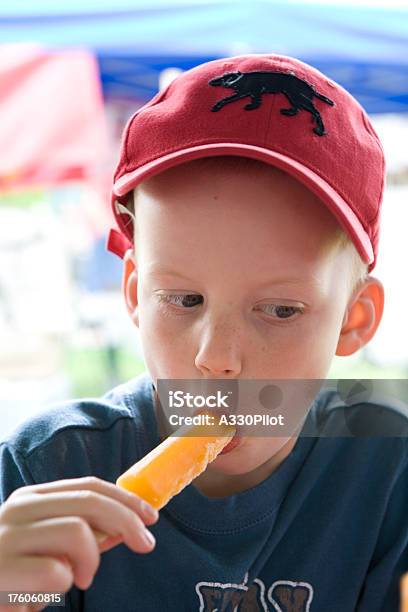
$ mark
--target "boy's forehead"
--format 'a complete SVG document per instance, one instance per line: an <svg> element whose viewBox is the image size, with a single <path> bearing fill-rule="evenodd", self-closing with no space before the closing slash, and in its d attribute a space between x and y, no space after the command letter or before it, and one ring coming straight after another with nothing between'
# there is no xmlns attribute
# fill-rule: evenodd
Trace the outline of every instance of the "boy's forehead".
<svg viewBox="0 0 408 612"><path fill-rule="evenodd" d="M177 190L169 189L170 181L161 181L161 189L140 190L136 211L141 229L137 241L145 274L172 277L181 276L188 281L199 277L213 279L221 273L225 275L225 283L244 282L246 287L273 284L291 288L319 289L327 284L331 266L330 256L334 233L339 227L335 219L320 201L302 185L295 186L295 180L280 172L263 187L263 192L250 200L243 187L242 175L236 183L230 182L224 191L217 190L213 184L196 184L191 173ZM275 200L267 190L275 185L281 185ZM292 190L282 198L290 182ZM254 184L253 180L246 184L248 188Z"/></svg>
<svg viewBox="0 0 408 612"><path fill-rule="evenodd" d="M227 214L232 227L237 232L264 220L270 223L287 220L286 225L302 234L320 228L318 236L320 242L325 242L328 229L330 241L334 231L338 231L340 227L335 217L315 194L303 184L282 170L254 160L243 160L242 166L233 159L229 163L224 160L221 165L210 159L196 160L169 169L140 184L134 195L136 216L165 217L168 223L173 219L177 221L182 216L185 223L211 214L211 221L222 221Z"/></svg>

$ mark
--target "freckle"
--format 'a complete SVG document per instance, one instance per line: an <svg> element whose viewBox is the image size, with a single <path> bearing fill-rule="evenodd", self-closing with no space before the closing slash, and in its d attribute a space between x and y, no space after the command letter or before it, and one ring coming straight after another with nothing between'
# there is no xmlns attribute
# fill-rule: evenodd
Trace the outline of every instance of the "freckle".
<svg viewBox="0 0 408 612"><path fill-rule="evenodd" d="M213 198L214 200L218 200L218 196L216 195L214 195Z"/></svg>

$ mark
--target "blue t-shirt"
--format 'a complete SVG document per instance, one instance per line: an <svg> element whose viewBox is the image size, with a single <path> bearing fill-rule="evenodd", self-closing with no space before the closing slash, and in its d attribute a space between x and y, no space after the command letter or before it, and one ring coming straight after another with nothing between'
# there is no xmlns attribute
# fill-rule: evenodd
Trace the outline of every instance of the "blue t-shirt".
<svg viewBox="0 0 408 612"><path fill-rule="evenodd" d="M255 487L223 498L208 498L191 483L161 510L159 521L150 528L157 541L155 549L147 554L135 553L122 544L102 554L100 566L90 588L83 592L74 586L66 595L66 610L94 612L199 612L256 612L260 611L305 612L399 611L399 578L408 568L408 483L406 438L362 438L342 437L344 418L340 418L344 405L335 390L324 389L313 403L305 427L318 423L321 433L326 428L340 437L303 436L298 439L293 450L275 472ZM145 373L97 398L67 401L48 409L13 432L0 446L2 502L17 488L24 485L92 475L111 482L160 442L154 409L152 379ZM381 410L394 410L386 405Z"/></svg>

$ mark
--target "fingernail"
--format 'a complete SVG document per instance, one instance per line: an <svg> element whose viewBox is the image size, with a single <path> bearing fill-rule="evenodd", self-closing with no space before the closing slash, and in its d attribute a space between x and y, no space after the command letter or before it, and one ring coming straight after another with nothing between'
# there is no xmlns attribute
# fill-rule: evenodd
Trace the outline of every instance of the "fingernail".
<svg viewBox="0 0 408 612"><path fill-rule="evenodd" d="M145 515L149 518L153 519L157 519L158 517L158 511L149 504L147 502L143 501L141 505L142 505L142 510Z"/></svg>
<svg viewBox="0 0 408 612"><path fill-rule="evenodd" d="M154 545L156 541L153 535L150 531L146 530L144 530L144 535L145 539L149 545Z"/></svg>

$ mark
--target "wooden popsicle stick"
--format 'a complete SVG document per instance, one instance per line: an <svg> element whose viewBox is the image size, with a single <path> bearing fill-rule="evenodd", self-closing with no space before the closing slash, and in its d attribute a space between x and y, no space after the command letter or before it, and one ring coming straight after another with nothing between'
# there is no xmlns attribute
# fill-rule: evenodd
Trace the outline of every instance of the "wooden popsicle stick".
<svg viewBox="0 0 408 612"><path fill-rule="evenodd" d="M408 573L407 573L402 576L400 583L400 612L408 612Z"/></svg>
<svg viewBox="0 0 408 612"><path fill-rule="evenodd" d="M98 545L102 544L103 542L109 538L109 537L106 533L102 532L101 531L96 529L92 529L93 532L97 541Z"/></svg>

